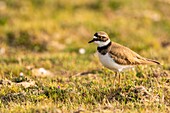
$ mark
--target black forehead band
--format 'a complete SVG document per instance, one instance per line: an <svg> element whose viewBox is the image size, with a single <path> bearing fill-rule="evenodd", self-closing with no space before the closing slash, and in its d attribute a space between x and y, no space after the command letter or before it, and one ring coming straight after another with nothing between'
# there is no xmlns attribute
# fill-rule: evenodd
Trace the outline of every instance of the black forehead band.
<svg viewBox="0 0 170 113"><path fill-rule="evenodd" d="M95 38L92 40L96 41L101 41L106 42L108 40L97 39L99 38L95 39Z"/></svg>
<svg viewBox="0 0 170 113"><path fill-rule="evenodd" d="M99 34L97 33L95 33L94 36L99 37ZM101 35L101 37L107 37L105 35Z"/></svg>
<svg viewBox="0 0 170 113"><path fill-rule="evenodd" d="M94 36L98 37L98 33L95 33Z"/></svg>

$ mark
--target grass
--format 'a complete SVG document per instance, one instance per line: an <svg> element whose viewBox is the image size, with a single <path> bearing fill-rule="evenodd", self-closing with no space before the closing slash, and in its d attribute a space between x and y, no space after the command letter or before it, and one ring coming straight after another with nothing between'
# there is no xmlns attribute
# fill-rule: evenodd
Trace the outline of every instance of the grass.
<svg viewBox="0 0 170 113"><path fill-rule="evenodd" d="M170 49L169 42L170 44L170 18L169 11L170 9L168 1L158 1L160 0L151 1L145 0L136 2L135 0L113 0L109 1L97 0L93 1L87 0L82 1L50 0L29 0L25 1L13 0L0 1L0 112L88 112L159 112L170 112L170 59L169 55ZM108 33L112 41L115 41L132 49L145 57L155 59L161 62L162 66L140 66L135 68L135 70L122 73L121 78L121 86L118 85L118 78L115 78L115 73L103 67L100 63L95 53L96 49L96 45L88 45L88 42L92 37L95 31L103 30ZM85 50L85 54L81 54L78 50L82 48Z"/></svg>

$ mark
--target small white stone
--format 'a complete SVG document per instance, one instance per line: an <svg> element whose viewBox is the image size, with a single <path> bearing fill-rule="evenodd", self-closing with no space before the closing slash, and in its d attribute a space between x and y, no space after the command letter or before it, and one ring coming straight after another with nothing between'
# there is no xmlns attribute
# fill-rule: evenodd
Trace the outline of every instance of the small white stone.
<svg viewBox="0 0 170 113"><path fill-rule="evenodd" d="M47 70L44 68L40 68L36 69L32 69L32 73L34 76L41 77L51 76L52 78L54 75L54 74L48 70Z"/></svg>
<svg viewBox="0 0 170 113"><path fill-rule="evenodd" d="M39 72L42 74L47 74L47 70L46 70L43 68L39 68Z"/></svg>
<svg viewBox="0 0 170 113"><path fill-rule="evenodd" d="M85 54L86 50L84 48L80 48L79 51L80 54Z"/></svg>

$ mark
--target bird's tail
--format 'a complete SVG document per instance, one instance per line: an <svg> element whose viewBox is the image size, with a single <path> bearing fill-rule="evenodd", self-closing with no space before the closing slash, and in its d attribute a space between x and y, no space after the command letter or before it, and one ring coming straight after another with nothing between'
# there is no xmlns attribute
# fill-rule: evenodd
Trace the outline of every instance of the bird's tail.
<svg viewBox="0 0 170 113"><path fill-rule="evenodd" d="M157 65L155 64L160 65L161 65L160 62L159 62L155 60L150 59L146 59L148 62L149 63L153 65Z"/></svg>

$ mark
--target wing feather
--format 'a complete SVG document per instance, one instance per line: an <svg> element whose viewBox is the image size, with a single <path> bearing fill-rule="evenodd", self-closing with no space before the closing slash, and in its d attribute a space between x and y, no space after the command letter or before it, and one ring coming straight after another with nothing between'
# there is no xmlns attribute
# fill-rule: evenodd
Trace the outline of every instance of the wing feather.
<svg viewBox="0 0 170 113"><path fill-rule="evenodd" d="M116 43L112 43L112 45L110 49L109 54L115 61L115 62L120 64L123 65L136 65L143 64L147 64L150 62L148 61L144 58L142 57L138 54L128 48Z"/></svg>

